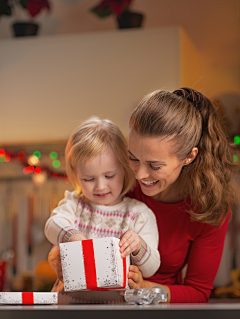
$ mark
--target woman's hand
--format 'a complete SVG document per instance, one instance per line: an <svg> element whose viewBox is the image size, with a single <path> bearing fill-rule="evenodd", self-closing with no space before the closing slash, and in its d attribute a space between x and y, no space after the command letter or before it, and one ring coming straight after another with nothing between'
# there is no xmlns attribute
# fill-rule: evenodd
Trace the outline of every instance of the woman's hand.
<svg viewBox="0 0 240 319"><path fill-rule="evenodd" d="M150 288L154 286L160 286L166 289L168 293L168 296L167 303L170 303L171 299L171 292L168 286L162 285L158 283L148 281L143 279L141 272L138 268L137 266L132 265L129 267L128 280L128 284L132 290L133 289ZM119 291L120 295L124 296L125 292L126 291Z"/></svg>
<svg viewBox="0 0 240 319"><path fill-rule="evenodd" d="M133 255L137 255L140 250L142 241L141 242L141 238L134 232L135 231L129 230L125 232L121 239L119 243L120 248L120 252L122 257L123 258L127 256L132 253Z"/></svg>
<svg viewBox="0 0 240 319"><path fill-rule="evenodd" d="M137 266L131 265L130 264L128 275L128 284L131 289L135 289L146 288L146 284L145 286L146 281L144 280L140 271ZM119 291L120 295L124 296L125 291Z"/></svg>
<svg viewBox="0 0 240 319"><path fill-rule="evenodd" d="M55 246L53 246L53 247L50 251L48 257L48 261L53 270L55 271L59 280L63 282L62 266L61 265L60 251L59 247Z"/></svg>
<svg viewBox="0 0 240 319"><path fill-rule="evenodd" d="M129 269L128 278L128 283L131 289L133 289L146 288L145 281L142 276L142 274L138 267L133 265L130 265Z"/></svg>

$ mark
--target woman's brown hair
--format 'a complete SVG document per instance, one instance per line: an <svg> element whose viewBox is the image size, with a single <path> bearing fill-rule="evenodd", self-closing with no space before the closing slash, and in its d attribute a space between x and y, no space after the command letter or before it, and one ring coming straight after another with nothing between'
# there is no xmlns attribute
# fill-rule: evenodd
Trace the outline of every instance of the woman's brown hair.
<svg viewBox="0 0 240 319"><path fill-rule="evenodd" d="M171 138L174 144L173 150L173 154L177 156L179 160L183 160L188 157L194 147L198 147L198 153L194 161L190 164L183 167L181 174L182 191L185 198L189 196L191 200L191 204L188 210L192 220L215 225L220 225L227 215L230 208L234 206L235 200L234 191L231 183L232 177L232 173L235 167L233 156L232 149L222 129L218 115L215 108L209 99L193 89L184 88L173 92L157 90L145 96L133 112L130 119L130 127L143 136L162 137Z"/></svg>

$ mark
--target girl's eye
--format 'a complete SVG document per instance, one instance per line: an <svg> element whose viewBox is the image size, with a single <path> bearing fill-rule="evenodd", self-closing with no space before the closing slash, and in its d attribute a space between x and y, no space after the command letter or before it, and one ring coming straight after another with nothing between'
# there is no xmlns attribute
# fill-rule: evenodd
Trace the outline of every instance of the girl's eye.
<svg viewBox="0 0 240 319"><path fill-rule="evenodd" d="M116 175L111 175L113 176L104 176L109 179L114 177Z"/></svg>
<svg viewBox="0 0 240 319"><path fill-rule="evenodd" d="M161 166L158 167L152 166L150 163L149 166L152 170L157 170L161 169Z"/></svg>
<svg viewBox="0 0 240 319"><path fill-rule="evenodd" d="M89 182L93 181L95 179L93 178L91 179L84 179L84 181Z"/></svg>
<svg viewBox="0 0 240 319"><path fill-rule="evenodd" d="M129 156L129 160L136 162L138 162L138 159L133 158Z"/></svg>

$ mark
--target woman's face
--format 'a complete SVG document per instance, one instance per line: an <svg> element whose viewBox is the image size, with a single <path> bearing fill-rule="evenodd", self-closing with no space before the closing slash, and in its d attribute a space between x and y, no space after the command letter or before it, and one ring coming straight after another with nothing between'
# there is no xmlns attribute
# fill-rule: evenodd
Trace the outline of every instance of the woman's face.
<svg viewBox="0 0 240 319"><path fill-rule="evenodd" d="M171 154L174 153L173 144L169 138L155 137L145 137L141 136L131 128L129 136L129 160L130 166L134 173L136 178L139 182L141 189L144 194L153 198L158 201L169 202L177 200L180 192L180 186L177 180L183 166L189 163L187 159L181 161L174 155Z"/></svg>

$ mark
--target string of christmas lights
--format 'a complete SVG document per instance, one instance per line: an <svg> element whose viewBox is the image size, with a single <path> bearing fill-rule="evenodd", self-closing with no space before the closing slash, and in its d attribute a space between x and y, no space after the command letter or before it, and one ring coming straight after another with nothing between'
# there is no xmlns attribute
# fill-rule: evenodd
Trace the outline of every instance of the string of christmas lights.
<svg viewBox="0 0 240 319"><path fill-rule="evenodd" d="M40 185L44 183L47 178L50 178L64 180L68 185L70 182L66 174L67 173L59 173L51 169L47 166L40 163L41 152L35 150L32 155L28 156L22 151L17 152L13 152L12 150L3 147L0 151L0 163L3 162L9 163L11 160L19 162L23 167L23 174L32 174L32 178L35 183ZM53 151L48 155L52 161L52 166L55 168L59 168L61 164L60 160L58 158L58 152ZM240 136L235 134L234 139L234 143L240 147ZM238 156L234 153L234 163L238 162Z"/></svg>
<svg viewBox="0 0 240 319"><path fill-rule="evenodd" d="M59 179L64 180L68 185L69 180L66 173L59 173L51 169L47 166L40 163L41 152L35 151L32 155L28 156L22 151L16 153L9 149L0 149L0 162L4 162L9 163L11 160L19 162L23 167L23 174L33 174L33 179L35 183L42 184L48 178ZM61 163L58 159L58 156L57 152L52 152L48 155L52 161L52 167L56 168L60 167Z"/></svg>

